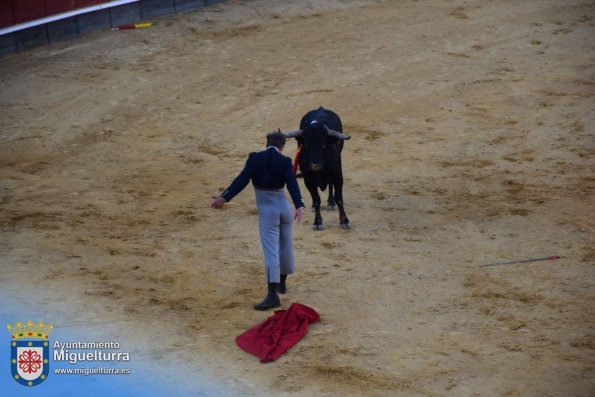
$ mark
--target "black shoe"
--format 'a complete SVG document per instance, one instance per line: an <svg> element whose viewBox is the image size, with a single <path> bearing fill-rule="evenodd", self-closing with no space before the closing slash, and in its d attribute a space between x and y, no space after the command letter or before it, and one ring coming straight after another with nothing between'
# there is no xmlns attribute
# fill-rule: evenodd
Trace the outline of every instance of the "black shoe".
<svg viewBox="0 0 595 397"><path fill-rule="evenodd" d="M280 299L276 292L278 287L279 283L268 283L268 293L264 300L259 304L254 306L254 309L259 310L267 310L270 308L281 307Z"/></svg>
<svg viewBox="0 0 595 397"><path fill-rule="evenodd" d="M287 275L281 275L280 283L277 288L277 292L281 294L285 294L287 291L286 283Z"/></svg>

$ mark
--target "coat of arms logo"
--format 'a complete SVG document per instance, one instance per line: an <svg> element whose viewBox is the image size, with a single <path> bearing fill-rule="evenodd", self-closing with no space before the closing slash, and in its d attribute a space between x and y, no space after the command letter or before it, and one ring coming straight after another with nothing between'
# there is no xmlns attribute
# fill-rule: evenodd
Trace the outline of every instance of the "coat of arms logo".
<svg viewBox="0 0 595 397"><path fill-rule="evenodd" d="M49 373L49 334L53 328L52 324L46 325L41 321L36 324L29 320L24 324L19 321L14 325L8 323L7 327L12 336L11 345L11 370L13 379L19 383L26 386L35 386L46 380Z"/></svg>

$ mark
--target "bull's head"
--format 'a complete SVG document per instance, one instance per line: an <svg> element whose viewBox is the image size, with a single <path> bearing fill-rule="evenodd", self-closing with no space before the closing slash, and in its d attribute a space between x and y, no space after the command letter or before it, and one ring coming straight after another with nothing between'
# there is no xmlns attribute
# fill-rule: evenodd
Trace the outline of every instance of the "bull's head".
<svg viewBox="0 0 595 397"><path fill-rule="evenodd" d="M307 126L302 130L293 131L285 134L287 138L296 138L301 147L300 162L300 168L304 171L318 172L323 170L324 166L324 154L328 146L334 144L339 140L349 140L350 136L337 131L328 129L323 123L313 122Z"/></svg>

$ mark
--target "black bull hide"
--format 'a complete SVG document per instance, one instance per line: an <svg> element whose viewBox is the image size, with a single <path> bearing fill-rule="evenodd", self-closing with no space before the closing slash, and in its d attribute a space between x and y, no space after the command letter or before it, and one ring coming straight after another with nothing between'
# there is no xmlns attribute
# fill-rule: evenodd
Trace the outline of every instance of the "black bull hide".
<svg viewBox="0 0 595 397"><path fill-rule="evenodd" d="M322 226L322 217L320 211L321 200L318 189L323 191L329 186L328 204L333 209L335 203L339 210L339 218L341 227L347 230L350 226L348 218L344 210L343 195L343 180L341 154L345 138L341 139L335 135L329 134L329 130L343 132L342 124L338 115L332 111L320 107L305 114L300 122L301 135L296 138L301 149L299 160L299 168L303 175L304 182L312 198L315 212L314 229L319 230Z"/></svg>

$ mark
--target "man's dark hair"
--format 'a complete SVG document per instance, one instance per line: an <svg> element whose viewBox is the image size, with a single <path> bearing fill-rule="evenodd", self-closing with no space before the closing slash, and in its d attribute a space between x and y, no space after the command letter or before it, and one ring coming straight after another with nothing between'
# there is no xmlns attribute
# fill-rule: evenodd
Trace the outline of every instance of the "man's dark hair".
<svg viewBox="0 0 595 397"><path fill-rule="evenodd" d="M266 137L267 141L267 146L274 146L279 149L283 148L286 142L286 138L284 134L280 131L276 131L274 132L268 133Z"/></svg>

